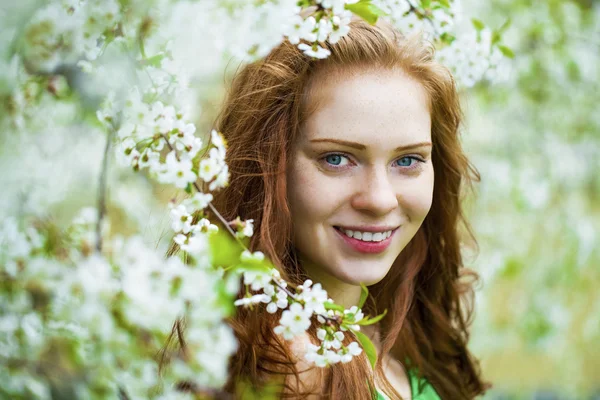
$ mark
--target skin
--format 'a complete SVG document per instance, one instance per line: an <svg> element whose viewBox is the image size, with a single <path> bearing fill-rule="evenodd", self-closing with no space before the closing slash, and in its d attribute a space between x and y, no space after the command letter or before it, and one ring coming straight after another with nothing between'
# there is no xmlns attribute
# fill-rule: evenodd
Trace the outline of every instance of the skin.
<svg viewBox="0 0 600 400"><path fill-rule="evenodd" d="M431 157L431 120L428 95L423 86L400 70L368 70L340 76L335 79L317 79L308 101L315 108L306 121L299 139L294 145L287 171L288 193L293 225L293 241L304 268L314 282L320 282L335 302L348 308L358 303L361 291L360 284L372 285L384 279L397 257L417 232L431 207L434 183L434 173ZM334 226L362 226L366 225L399 227L392 237L391 245L381 253L373 254L360 253L346 244ZM402 365L388 356L384 360L385 372L390 382L405 399L410 399L410 386ZM363 328L380 350L376 325ZM365 148L359 149L347 145L325 141L325 139L349 141L360 144ZM418 147L396 149L421 143Z"/></svg>

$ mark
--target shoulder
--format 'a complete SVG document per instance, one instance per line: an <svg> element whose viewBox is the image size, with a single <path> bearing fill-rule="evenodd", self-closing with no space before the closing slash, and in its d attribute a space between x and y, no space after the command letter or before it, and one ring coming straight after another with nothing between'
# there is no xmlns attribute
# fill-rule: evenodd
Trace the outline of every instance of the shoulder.
<svg viewBox="0 0 600 400"><path fill-rule="evenodd" d="M411 382L406 370L402 364L392 357L387 357L383 359L387 359L383 366L386 377L395 390L401 395L403 399L412 399L411 386Z"/></svg>

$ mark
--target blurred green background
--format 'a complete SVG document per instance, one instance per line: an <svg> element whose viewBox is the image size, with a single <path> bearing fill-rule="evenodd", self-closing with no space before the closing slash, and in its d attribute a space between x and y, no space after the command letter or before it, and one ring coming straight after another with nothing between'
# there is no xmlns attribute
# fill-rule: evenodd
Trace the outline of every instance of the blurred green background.
<svg viewBox="0 0 600 400"><path fill-rule="evenodd" d="M463 6L492 27L498 27L508 19L512 22L503 40L516 54L507 82L497 85L479 85L465 95L467 122L464 138L466 149L483 176L469 213L481 248L477 257L470 257L469 264L483 277L477 296L475 324L472 334L472 348L481 359L484 374L496 387L485 399L600 399L600 253L598 249L600 220L600 20L600 1L581 1L469 0Z"/></svg>

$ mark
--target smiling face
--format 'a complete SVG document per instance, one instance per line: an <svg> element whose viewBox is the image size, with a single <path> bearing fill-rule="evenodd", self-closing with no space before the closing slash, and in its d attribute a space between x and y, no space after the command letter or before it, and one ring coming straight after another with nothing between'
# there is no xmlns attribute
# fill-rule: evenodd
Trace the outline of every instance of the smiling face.
<svg viewBox="0 0 600 400"><path fill-rule="evenodd" d="M361 283L372 285L383 279L397 257L417 232L431 207L434 182L434 174L431 156L431 121L428 96L423 86L400 70L363 71L335 80L319 79L309 102L317 105L306 121L297 142L293 144L292 155L287 168L288 196L292 216L294 245L304 268L312 278L325 284L336 282L354 285Z"/></svg>

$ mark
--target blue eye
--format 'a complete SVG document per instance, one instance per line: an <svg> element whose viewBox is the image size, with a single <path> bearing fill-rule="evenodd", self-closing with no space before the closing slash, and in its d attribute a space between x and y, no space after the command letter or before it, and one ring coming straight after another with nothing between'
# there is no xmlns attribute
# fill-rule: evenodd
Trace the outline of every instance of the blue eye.
<svg viewBox="0 0 600 400"><path fill-rule="evenodd" d="M330 154L325 157L325 161L332 165L336 165L336 166L341 164L343 156L338 154Z"/></svg>
<svg viewBox="0 0 600 400"><path fill-rule="evenodd" d="M412 161L418 161L413 157L402 157L401 159L397 160L398 164L396 165L404 167L409 167L412 165Z"/></svg>

